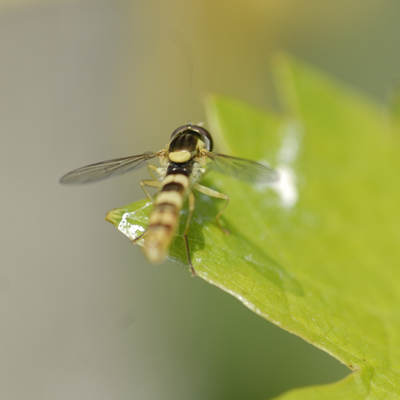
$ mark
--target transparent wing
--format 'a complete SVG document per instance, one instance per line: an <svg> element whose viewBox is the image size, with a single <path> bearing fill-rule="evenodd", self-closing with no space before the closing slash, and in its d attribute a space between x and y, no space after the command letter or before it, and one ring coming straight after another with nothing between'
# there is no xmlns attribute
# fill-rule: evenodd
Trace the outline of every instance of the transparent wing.
<svg viewBox="0 0 400 400"><path fill-rule="evenodd" d="M155 157L159 154L157 153L145 153L145 154L109 160L85 166L72 171L65 175L60 179L60 183L67 184L78 184L92 182L107 178L110 176L118 175L142 167L146 161Z"/></svg>
<svg viewBox="0 0 400 400"><path fill-rule="evenodd" d="M214 170L231 176L237 179L252 183L270 183L275 182L279 179L279 175L280 174L267 165L248 160L229 156L212 152L207 152L207 155L211 161L208 165L208 170Z"/></svg>

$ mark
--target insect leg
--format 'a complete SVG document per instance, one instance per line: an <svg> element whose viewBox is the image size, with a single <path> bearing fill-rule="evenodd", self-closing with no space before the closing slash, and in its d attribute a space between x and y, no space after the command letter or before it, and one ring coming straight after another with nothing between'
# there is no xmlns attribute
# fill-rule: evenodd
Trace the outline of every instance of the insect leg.
<svg viewBox="0 0 400 400"><path fill-rule="evenodd" d="M193 188L206 195L217 198L221 199L226 200L226 202L219 212L216 217L216 222L218 226L224 233L229 234L230 232L221 226L220 222L219 220L224 210L225 210L229 203L229 196L226 195L209 188L208 188L197 183L193 185Z"/></svg>
<svg viewBox="0 0 400 400"><path fill-rule="evenodd" d="M195 197L193 193L194 192L189 191L188 197L188 201L189 211L185 229L183 236L184 241L188 260L192 274L192 276L196 276L196 272L192 264L190 254L188 240L188 238L187 238L193 213L195 208Z"/></svg>
<svg viewBox="0 0 400 400"><path fill-rule="evenodd" d="M135 238L136 239L131 240L132 244L136 244L137 241L144 237L147 232L147 228L142 234Z"/></svg>
<svg viewBox="0 0 400 400"><path fill-rule="evenodd" d="M150 194L146 188L146 186L156 188L160 188L161 184L161 181L146 180L142 180L140 183L141 186L143 190L147 196L151 201L154 205L154 200L152 195Z"/></svg>
<svg viewBox="0 0 400 400"><path fill-rule="evenodd" d="M162 171L166 168L162 169L163 168L159 168L152 164L147 164L147 168L150 174L154 180L159 180L163 178L163 174ZM161 173L160 170L160 169L161 169Z"/></svg>

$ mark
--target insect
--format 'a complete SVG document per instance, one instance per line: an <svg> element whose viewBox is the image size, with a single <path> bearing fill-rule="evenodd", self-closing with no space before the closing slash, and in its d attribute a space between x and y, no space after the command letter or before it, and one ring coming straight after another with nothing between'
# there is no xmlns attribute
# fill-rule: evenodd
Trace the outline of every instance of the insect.
<svg viewBox="0 0 400 400"><path fill-rule="evenodd" d="M220 224L220 218L229 203L229 196L204 186L199 183L206 170L215 170L232 176L250 183L270 183L278 180L278 173L268 166L252 161L213 152L213 140L209 132L201 126L188 124L178 128L172 133L169 144L163 149L157 152L150 152L138 155L105 161L89 165L72 171L62 177L59 181L64 184L76 184L92 182L137 169L146 165L153 180L144 180L140 182L141 187L154 205L154 209L150 215L147 229L131 242L135 243L144 236L144 252L150 262L157 263L164 261L171 243L178 227L180 212L186 199L188 203L188 215L183 236L187 256L192 275L196 275L190 256L188 234L192 217L195 207L195 201L194 190L209 196L225 200L225 204L216 216L216 223L224 231L228 233ZM158 158L161 168L146 162ZM156 198L150 194L147 188L157 188Z"/></svg>

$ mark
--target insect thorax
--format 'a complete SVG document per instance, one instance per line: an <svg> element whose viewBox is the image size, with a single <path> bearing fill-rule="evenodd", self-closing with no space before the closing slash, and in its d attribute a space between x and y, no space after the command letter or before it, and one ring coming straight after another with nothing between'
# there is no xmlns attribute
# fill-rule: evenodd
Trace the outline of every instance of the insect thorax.
<svg viewBox="0 0 400 400"><path fill-rule="evenodd" d="M193 161L186 162L182 164L179 164L171 162L168 164L166 175L182 174L189 178L192 174L194 165L194 161L192 160Z"/></svg>

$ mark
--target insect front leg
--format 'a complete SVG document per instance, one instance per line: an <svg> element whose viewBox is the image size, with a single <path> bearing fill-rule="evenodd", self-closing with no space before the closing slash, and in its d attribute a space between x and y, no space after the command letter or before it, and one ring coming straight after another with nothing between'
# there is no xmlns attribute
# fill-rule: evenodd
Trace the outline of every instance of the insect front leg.
<svg viewBox="0 0 400 400"><path fill-rule="evenodd" d="M188 260L192 274L192 276L196 276L196 272L192 264L190 254L188 240L188 234L192 217L195 207L195 198L194 193L190 191L188 195L188 205L189 211L185 229L183 236L184 241Z"/></svg>
<svg viewBox="0 0 400 400"><path fill-rule="evenodd" d="M147 196L151 201L154 205L154 200L152 195L150 194L146 188L147 185L147 187L160 188L161 186L161 181L146 180L142 180L140 183L141 186L143 190Z"/></svg>
<svg viewBox="0 0 400 400"><path fill-rule="evenodd" d="M218 198L224 200L226 200L226 202L219 212L216 217L216 222L218 226L224 233L229 234L231 233L226 229L222 227L219 220L224 210L225 210L229 203L230 198L226 195L196 183L196 184L193 185L193 188L206 195L211 197Z"/></svg>

